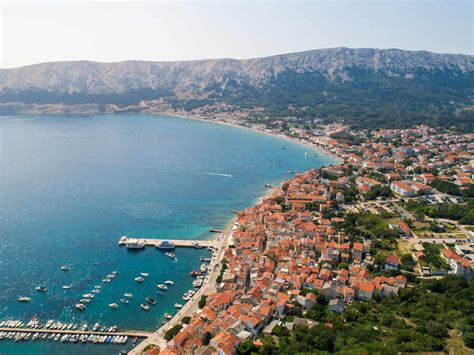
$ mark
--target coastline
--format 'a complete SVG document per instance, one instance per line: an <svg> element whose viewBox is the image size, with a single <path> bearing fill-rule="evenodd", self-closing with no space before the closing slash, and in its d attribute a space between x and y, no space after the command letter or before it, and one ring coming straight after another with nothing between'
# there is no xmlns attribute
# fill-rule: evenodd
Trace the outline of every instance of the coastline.
<svg viewBox="0 0 474 355"><path fill-rule="evenodd" d="M165 115L192 120L195 120L203 122L210 123L248 130L253 132L262 134L282 139L305 147L319 152L329 156L337 161L337 164L341 164L343 161L342 157L327 149L321 146L314 143L309 142L300 140L286 135L282 133L278 133L274 132L237 124L218 120L207 119L199 117L192 116L179 114L171 112L165 112L148 113L146 114L155 115Z"/></svg>

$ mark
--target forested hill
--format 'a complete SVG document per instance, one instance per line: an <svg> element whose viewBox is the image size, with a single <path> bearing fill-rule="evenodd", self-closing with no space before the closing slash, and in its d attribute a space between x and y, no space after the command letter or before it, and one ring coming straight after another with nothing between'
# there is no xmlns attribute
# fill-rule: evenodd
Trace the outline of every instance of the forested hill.
<svg viewBox="0 0 474 355"><path fill-rule="evenodd" d="M139 110L143 107L183 109L190 110L208 105L224 104L231 105L233 110L258 108L266 116L293 116L310 119L343 120L355 126L403 126L421 122L446 125L464 125L464 129L473 129L474 57L469 55L439 54L422 51L406 51L395 49L362 49L332 48L244 60L223 59L176 62L159 62L129 61L114 63L102 63L82 61L45 63L18 68L0 70L0 95L3 113L26 112L36 105L60 105L66 110L68 106L92 105L95 110L112 110L110 106ZM139 106L140 100L147 103Z"/></svg>

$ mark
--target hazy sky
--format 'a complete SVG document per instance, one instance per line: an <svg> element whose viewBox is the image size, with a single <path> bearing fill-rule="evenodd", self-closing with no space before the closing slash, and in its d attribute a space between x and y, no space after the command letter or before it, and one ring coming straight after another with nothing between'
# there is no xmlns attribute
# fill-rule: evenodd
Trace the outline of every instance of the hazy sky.
<svg viewBox="0 0 474 355"><path fill-rule="evenodd" d="M246 58L321 48L342 46L414 49L423 49L437 52L473 54L473 1L426 1L422 0L402 1L341 1L283 2L279 1L251 2L110 2L32 2L2 2L1 6L1 26L0 67L7 68L48 61L84 59L109 62L131 59L152 60L179 60L228 57L237 58Z"/></svg>

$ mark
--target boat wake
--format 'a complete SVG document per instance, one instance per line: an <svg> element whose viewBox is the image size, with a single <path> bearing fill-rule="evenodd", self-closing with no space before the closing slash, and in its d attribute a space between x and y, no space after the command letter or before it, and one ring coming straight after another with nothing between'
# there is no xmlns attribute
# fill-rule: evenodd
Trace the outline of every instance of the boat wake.
<svg viewBox="0 0 474 355"><path fill-rule="evenodd" d="M209 172L208 172L203 173L207 175L218 176L227 177L232 178L233 176L234 175L226 174L217 173Z"/></svg>

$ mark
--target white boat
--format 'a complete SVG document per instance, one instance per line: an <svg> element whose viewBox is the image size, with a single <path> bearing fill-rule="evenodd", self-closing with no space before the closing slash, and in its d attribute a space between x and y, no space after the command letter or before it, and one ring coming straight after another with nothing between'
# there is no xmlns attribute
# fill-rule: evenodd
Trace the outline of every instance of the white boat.
<svg viewBox="0 0 474 355"><path fill-rule="evenodd" d="M167 313L166 314L165 312L164 317L168 319L172 319L173 317Z"/></svg>
<svg viewBox="0 0 474 355"><path fill-rule="evenodd" d="M109 308L110 307L114 309L118 308L120 306L116 303L113 303L109 304Z"/></svg>
<svg viewBox="0 0 474 355"><path fill-rule="evenodd" d="M73 286L71 285L66 285L62 286L63 289L68 290Z"/></svg>
<svg viewBox="0 0 474 355"><path fill-rule="evenodd" d="M172 253L168 252L166 252L165 255L173 259L176 259L176 255Z"/></svg>
<svg viewBox="0 0 474 355"><path fill-rule="evenodd" d="M131 298L133 297L133 294L131 293L126 293L125 292L124 297Z"/></svg>
<svg viewBox="0 0 474 355"><path fill-rule="evenodd" d="M99 323L95 323L92 329L94 330L92 331L96 331L100 328L100 324Z"/></svg>
<svg viewBox="0 0 474 355"><path fill-rule="evenodd" d="M81 329L83 330L81 331L87 331L88 330L88 326L85 322L85 325L84 323Z"/></svg>
<svg viewBox="0 0 474 355"><path fill-rule="evenodd" d="M44 292L43 293L47 291L47 288L44 286L39 286L35 288L36 290L36 291L40 292Z"/></svg>
<svg viewBox="0 0 474 355"><path fill-rule="evenodd" d="M94 295L89 293L88 294L84 294L83 297L86 298L94 298Z"/></svg>
<svg viewBox="0 0 474 355"><path fill-rule="evenodd" d="M100 293L100 290L98 289L94 289L90 292L96 293L96 294Z"/></svg>
<svg viewBox="0 0 474 355"><path fill-rule="evenodd" d="M68 271L72 268L70 266L66 265L65 265L61 267L61 270L64 271Z"/></svg>
<svg viewBox="0 0 474 355"><path fill-rule="evenodd" d="M129 300L122 298L121 297L120 301L125 304L128 304L129 302Z"/></svg>
<svg viewBox="0 0 474 355"><path fill-rule="evenodd" d="M108 278L103 279L102 282L107 283L111 282L111 279L107 277Z"/></svg>
<svg viewBox="0 0 474 355"><path fill-rule="evenodd" d="M87 298L83 298L82 300L81 298L79 302L82 303L89 303L93 300Z"/></svg>
<svg viewBox="0 0 474 355"><path fill-rule="evenodd" d="M76 305L75 303L75 308L81 311L85 310L86 308L86 306L85 305L81 303L77 303Z"/></svg>
<svg viewBox="0 0 474 355"><path fill-rule="evenodd" d="M145 247L145 243L144 243L140 241L135 241L137 242L129 242L125 244L126 248L131 249L143 249Z"/></svg>
<svg viewBox="0 0 474 355"><path fill-rule="evenodd" d="M140 275L144 277L148 277L149 275L149 273L142 272Z"/></svg>
<svg viewBox="0 0 474 355"><path fill-rule="evenodd" d="M22 296L18 298L18 301L21 302L30 302L32 299L28 297L27 297Z"/></svg>
<svg viewBox="0 0 474 355"><path fill-rule="evenodd" d="M140 306L143 310L148 311L150 307L149 306L148 304L140 304Z"/></svg>
<svg viewBox="0 0 474 355"><path fill-rule="evenodd" d="M157 287L163 290L167 290L168 288L166 285L162 284L158 284Z"/></svg>
<svg viewBox="0 0 474 355"><path fill-rule="evenodd" d="M166 280L164 283L169 285L173 285L174 283L174 282L170 280Z"/></svg>
<svg viewBox="0 0 474 355"><path fill-rule="evenodd" d="M108 273L107 278L111 279L115 278L116 274L109 274Z"/></svg>
<svg viewBox="0 0 474 355"><path fill-rule="evenodd" d="M144 280L144 278L142 277L136 277L134 280L139 283L142 283Z"/></svg>
<svg viewBox="0 0 474 355"><path fill-rule="evenodd" d="M174 307L179 309L183 307L183 305L181 304L176 303L175 302Z"/></svg>

